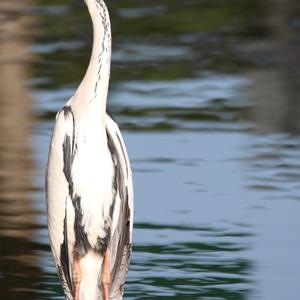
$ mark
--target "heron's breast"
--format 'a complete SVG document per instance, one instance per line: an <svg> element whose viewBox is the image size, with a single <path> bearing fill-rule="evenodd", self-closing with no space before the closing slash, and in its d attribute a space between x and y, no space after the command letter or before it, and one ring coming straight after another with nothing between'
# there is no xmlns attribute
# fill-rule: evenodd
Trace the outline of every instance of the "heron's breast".
<svg viewBox="0 0 300 300"><path fill-rule="evenodd" d="M72 175L74 186L74 191L84 195L91 198L98 198L107 194L110 194L111 190L113 174L113 168L111 156L107 147L105 144L102 146L94 144L82 144L77 150L72 166Z"/></svg>
<svg viewBox="0 0 300 300"><path fill-rule="evenodd" d="M72 166L72 175L75 195L80 197L83 220L83 224L86 232L91 243L96 241L98 237L102 237L106 234L105 230L106 216L113 200L112 188L113 182L113 173L112 160L109 152L105 144L101 147L97 145L81 144L76 153Z"/></svg>

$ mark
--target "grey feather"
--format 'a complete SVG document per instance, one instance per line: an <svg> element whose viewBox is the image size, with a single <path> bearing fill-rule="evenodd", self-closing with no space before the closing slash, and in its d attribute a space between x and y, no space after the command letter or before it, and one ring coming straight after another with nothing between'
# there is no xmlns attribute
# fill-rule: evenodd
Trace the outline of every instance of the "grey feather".
<svg viewBox="0 0 300 300"><path fill-rule="evenodd" d="M110 126L105 127L107 131L108 145L109 149L112 156L112 160L114 164L114 184L115 194L120 196L121 202L120 214L117 227L111 238L111 243L117 245L116 253L111 273L111 284L110 299L113 300L122 298L124 287L126 274L127 274L131 251L131 243L130 239L132 227L130 223L132 211L130 211L129 202L128 184L132 181L128 179L129 174L128 172L129 164L124 147L123 149L122 139L117 130L113 130ZM109 122L113 122L111 118ZM117 128L116 123L115 126Z"/></svg>

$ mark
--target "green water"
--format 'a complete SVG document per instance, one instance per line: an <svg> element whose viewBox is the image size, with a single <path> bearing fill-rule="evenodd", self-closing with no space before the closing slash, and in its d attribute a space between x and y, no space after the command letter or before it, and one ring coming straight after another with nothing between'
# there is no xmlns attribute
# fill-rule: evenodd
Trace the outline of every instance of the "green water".
<svg viewBox="0 0 300 300"><path fill-rule="evenodd" d="M149 300L153 299L207 300L232 299L293 300L300 299L300 200L299 77L299 4L291 0L285 2L292 13L286 18L286 6L276 6L275 1L173 0L131 1L108 1L112 24L113 43L112 72L108 103L108 109L120 125L127 145L133 169L135 192L135 223L133 253L125 291L125 299ZM86 9L79 0L33 0L17 7L17 1L3 0L0 22L2 29L0 71L1 130L0 165L0 299L63 299L50 250L47 233L44 192L44 175L49 142L55 114L72 94L83 76L88 63L92 41L91 26Z"/></svg>

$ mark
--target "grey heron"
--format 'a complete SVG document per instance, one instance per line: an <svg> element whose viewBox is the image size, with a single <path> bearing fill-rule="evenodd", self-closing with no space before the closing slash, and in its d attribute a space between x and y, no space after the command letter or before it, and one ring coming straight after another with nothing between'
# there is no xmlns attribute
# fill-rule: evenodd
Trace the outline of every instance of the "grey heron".
<svg viewBox="0 0 300 300"><path fill-rule="evenodd" d="M111 31L109 14L104 0L85 0L93 25L93 46L90 61L84 77L74 94L57 114L49 151L48 163L46 173L46 195L50 244L59 277L67 300L121 300L131 252L133 221L133 193L131 169L125 145L118 126L106 112L106 103L109 83L111 56Z"/></svg>

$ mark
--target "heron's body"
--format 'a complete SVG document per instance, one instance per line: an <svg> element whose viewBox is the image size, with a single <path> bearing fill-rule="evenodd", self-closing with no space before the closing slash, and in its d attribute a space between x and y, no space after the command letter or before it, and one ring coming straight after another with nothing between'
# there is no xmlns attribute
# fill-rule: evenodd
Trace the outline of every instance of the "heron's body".
<svg viewBox="0 0 300 300"><path fill-rule="evenodd" d="M58 113L50 147L46 178L46 192L48 212L48 222L50 242L58 273L63 285L67 299L84 300L116 300L122 299L123 287L128 266L131 249L133 217L133 197L131 171L124 143L117 125L106 113L106 100L109 82L111 47L111 37L109 16L103 0L86 0L93 23L94 35L94 41L91 59L85 76L75 94ZM80 278L75 280L74 273L79 273Z"/></svg>

